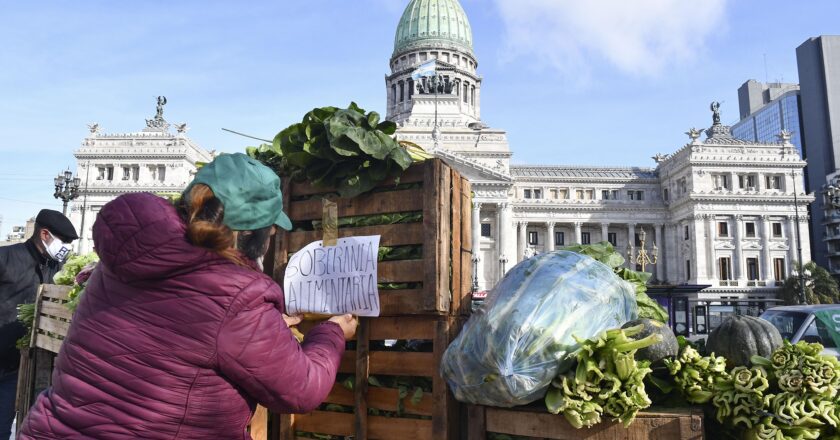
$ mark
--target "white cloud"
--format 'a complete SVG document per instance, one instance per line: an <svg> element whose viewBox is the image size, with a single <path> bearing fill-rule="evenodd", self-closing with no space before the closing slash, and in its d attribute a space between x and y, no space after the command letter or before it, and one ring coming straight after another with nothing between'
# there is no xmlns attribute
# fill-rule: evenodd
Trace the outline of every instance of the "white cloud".
<svg viewBox="0 0 840 440"><path fill-rule="evenodd" d="M507 60L529 58L533 63L550 65L568 79L585 82L591 71L593 64L606 62L624 73L636 76L657 76L669 65L680 64L696 58L704 50L706 40L723 26L726 0L689 1L685 0L496 0L505 28L505 46L501 56Z"/></svg>

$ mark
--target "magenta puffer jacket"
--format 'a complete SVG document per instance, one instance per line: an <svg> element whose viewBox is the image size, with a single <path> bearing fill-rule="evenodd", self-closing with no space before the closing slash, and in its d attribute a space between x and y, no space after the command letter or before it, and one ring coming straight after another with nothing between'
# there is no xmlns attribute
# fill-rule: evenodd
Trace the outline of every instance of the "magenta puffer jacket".
<svg viewBox="0 0 840 440"><path fill-rule="evenodd" d="M94 244L102 260L89 281L55 364L52 387L40 395L22 425L22 439L250 439L245 429L257 402L276 412L303 413L316 409L332 388L345 344L342 331L336 323L323 323L310 332L302 345L297 343L283 319L284 299L280 287L269 277L253 269L237 266L216 254L190 244L185 238L185 225L169 202L150 194L129 194L118 198L103 207L93 228Z"/></svg>

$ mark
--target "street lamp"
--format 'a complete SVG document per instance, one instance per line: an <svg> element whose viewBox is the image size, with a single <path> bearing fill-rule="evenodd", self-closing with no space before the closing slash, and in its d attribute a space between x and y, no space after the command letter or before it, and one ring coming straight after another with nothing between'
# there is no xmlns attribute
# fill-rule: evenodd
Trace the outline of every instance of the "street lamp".
<svg viewBox="0 0 840 440"><path fill-rule="evenodd" d="M68 202L79 197L79 187L82 180L78 177L74 178L72 172L67 169L63 174L59 173L54 179L54 184L55 188L54 197L63 201L63 213L66 217Z"/></svg>
<svg viewBox="0 0 840 440"><path fill-rule="evenodd" d="M646 233L643 227L639 233L640 246L637 253L632 255L632 246L630 242L628 242L628 256L630 261L633 265L637 264L641 266L641 271L644 273L647 265L657 264L659 251L655 242L649 254L646 248Z"/></svg>

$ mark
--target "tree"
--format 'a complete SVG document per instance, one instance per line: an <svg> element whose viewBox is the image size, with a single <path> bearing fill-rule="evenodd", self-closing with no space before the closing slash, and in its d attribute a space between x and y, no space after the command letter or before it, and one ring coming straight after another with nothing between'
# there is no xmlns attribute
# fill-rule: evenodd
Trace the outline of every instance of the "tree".
<svg viewBox="0 0 840 440"><path fill-rule="evenodd" d="M799 272L801 268L805 283L805 293L807 304L829 304L840 303L840 287L837 282L828 271L812 262L805 264L804 268L800 267L799 263L795 261L793 275L786 279L780 291L780 296L786 304L800 304L800 285Z"/></svg>

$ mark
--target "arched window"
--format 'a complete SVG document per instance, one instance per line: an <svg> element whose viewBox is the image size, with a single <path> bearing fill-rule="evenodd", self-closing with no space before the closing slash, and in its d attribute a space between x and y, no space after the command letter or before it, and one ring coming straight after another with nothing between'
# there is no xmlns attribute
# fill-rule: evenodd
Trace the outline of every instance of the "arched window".
<svg viewBox="0 0 840 440"><path fill-rule="evenodd" d="M413 79L409 79L408 82L408 100L411 100L414 93L415 83Z"/></svg>
<svg viewBox="0 0 840 440"><path fill-rule="evenodd" d="M404 81L400 80L398 84L399 84L399 102L404 102L405 98L405 85Z"/></svg>
<svg viewBox="0 0 840 440"><path fill-rule="evenodd" d="M396 88L396 84L392 84L391 89L391 105L396 105L396 92L397 94Z"/></svg>
<svg viewBox="0 0 840 440"><path fill-rule="evenodd" d="M463 101L464 103L468 103L469 88L469 84L465 82L463 86Z"/></svg>
<svg viewBox="0 0 840 440"><path fill-rule="evenodd" d="M471 89L471 103L470 105L474 107L475 105L475 86L472 86Z"/></svg>

